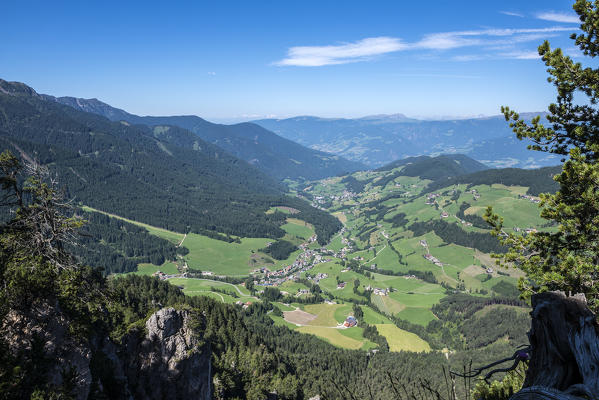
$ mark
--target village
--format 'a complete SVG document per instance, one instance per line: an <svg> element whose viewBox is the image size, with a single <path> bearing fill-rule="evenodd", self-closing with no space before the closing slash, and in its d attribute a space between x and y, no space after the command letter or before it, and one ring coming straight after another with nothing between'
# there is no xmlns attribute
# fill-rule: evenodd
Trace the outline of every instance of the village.
<svg viewBox="0 0 599 400"><path fill-rule="evenodd" d="M524 194L525 195L519 194L517 198L520 199L527 200L531 202L536 204L540 203L540 199L533 196L528 195Z"/></svg>
<svg viewBox="0 0 599 400"><path fill-rule="evenodd" d="M323 196L315 196L314 201L310 204L314 207L322 209L323 204L324 206L329 201L348 201L358 196L356 193L346 190L345 190L339 195L331 195L327 197Z"/></svg>
<svg viewBox="0 0 599 400"><path fill-rule="evenodd" d="M347 254L353 250L350 241L345 238L341 239L345 247L337 252L325 248L313 249L309 248L310 244L316 242L318 236L314 235L307 242L298 246L301 252L293 263L275 271L270 271L266 268L262 268L259 272L265 273L263 277L255 281L255 284L261 286L278 286L287 281L299 279L302 272L308 271L318 264L338 259L343 260L347 259ZM326 274L317 274L313 279L316 284L322 279L327 278ZM341 236L345 231L344 227L340 232Z"/></svg>

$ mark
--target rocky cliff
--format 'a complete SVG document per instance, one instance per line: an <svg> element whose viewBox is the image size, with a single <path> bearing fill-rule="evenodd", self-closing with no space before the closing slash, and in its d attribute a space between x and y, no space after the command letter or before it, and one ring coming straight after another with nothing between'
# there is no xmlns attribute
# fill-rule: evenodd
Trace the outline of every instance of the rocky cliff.
<svg viewBox="0 0 599 400"><path fill-rule="evenodd" d="M41 303L25 312L9 311L2 325L3 336L10 349L15 355L28 354L39 363L38 368L48 388L55 388L78 399L86 399L90 397L107 397L113 399L211 399L210 346L203 342L197 328L198 318L189 311L164 308L152 314L145 324L145 329L135 330L125 335L120 343L115 343L106 336L96 333L77 332L73 328L67 315L56 305Z"/></svg>

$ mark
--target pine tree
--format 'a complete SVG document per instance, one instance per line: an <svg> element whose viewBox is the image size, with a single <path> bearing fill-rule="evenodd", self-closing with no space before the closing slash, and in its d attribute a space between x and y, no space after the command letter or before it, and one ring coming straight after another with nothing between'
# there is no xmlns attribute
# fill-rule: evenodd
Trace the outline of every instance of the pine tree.
<svg viewBox="0 0 599 400"><path fill-rule="evenodd" d="M520 281L519 286L525 299L536 293L549 290L561 290L567 293L585 293L591 309L599 310L599 164L599 111L597 104L599 97L599 68L595 59L599 54L599 1L577 0L573 6L581 21L581 34L572 33L571 38L586 57L587 66L573 60L558 48L552 49L546 40L538 49L549 74L548 81L554 85L557 93L555 102L549 105L547 123L542 123L540 116L535 117L528 125L515 111L503 106L502 111L518 138L533 140L528 149L561 155L563 164L562 172L553 178L560 184L556 194L541 194L541 217L557 223L557 231L539 232L523 236L502 231L502 219L489 208L485 217L494 227L495 232L510 249L502 258L503 263L513 263L527 274Z"/></svg>

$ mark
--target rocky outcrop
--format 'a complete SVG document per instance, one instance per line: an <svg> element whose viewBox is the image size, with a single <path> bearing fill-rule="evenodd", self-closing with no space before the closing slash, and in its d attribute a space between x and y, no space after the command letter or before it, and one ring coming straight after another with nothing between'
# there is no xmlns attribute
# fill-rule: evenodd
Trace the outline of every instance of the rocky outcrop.
<svg viewBox="0 0 599 400"><path fill-rule="evenodd" d="M136 348L136 355L128 350L130 356L126 369L129 385L135 398L144 399L210 399L210 351L208 345L202 343L192 327L192 320L188 311L165 308L154 313L146 323L146 335L140 343L129 342L127 348Z"/></svg>
<svg viewBox="0 0 599 400"><path fill-rule="evenodd" d="M15 355L30 354L38 369L43 369L45 373L45 379L49 387L58 387L66 385L74 385L73 394L78 399L86 399L90 392L92 377L90 366L92 352L86 340L82 337L74 334L69 330L70 320L59 308L44 302L35 304L26 312L9 311L1 327L3 338Z"/></svg>
<svg viewBox="0 0 599 400"><path fill-rule="evenodd" d="M125 335L121 343L114 343L107 336L96 333L94 337L88 337L81 332L77 334L73 332L68 316L57 306L45 303L36 305L26 312L10 311L1 325L3 339L15 355L29 355L28 359L45 360L41 368L48 388L69 388L70 393L77 399L86 399L92 394L115 399L195 399L202 400L211 398L211 369L209 344L203 342L200 334L195 327L197 320L190 311L167 308L155 312L146 322L145 328Z"/></svg>

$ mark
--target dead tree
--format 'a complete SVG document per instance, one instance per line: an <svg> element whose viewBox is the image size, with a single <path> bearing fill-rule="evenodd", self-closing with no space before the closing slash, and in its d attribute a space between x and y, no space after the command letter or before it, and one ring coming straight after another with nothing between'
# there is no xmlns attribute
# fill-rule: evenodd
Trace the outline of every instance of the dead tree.
<svg viewBox="0 0 599 400"><path fill-rule="evenodd" d="M567 296L562 292L547 292L532 296L533 309L531 329L528 334L531 347L530 362L522 390L512 396L510 400L554 400L599 399L599 325L594 314L587 306L584 295Z"/></svg>

